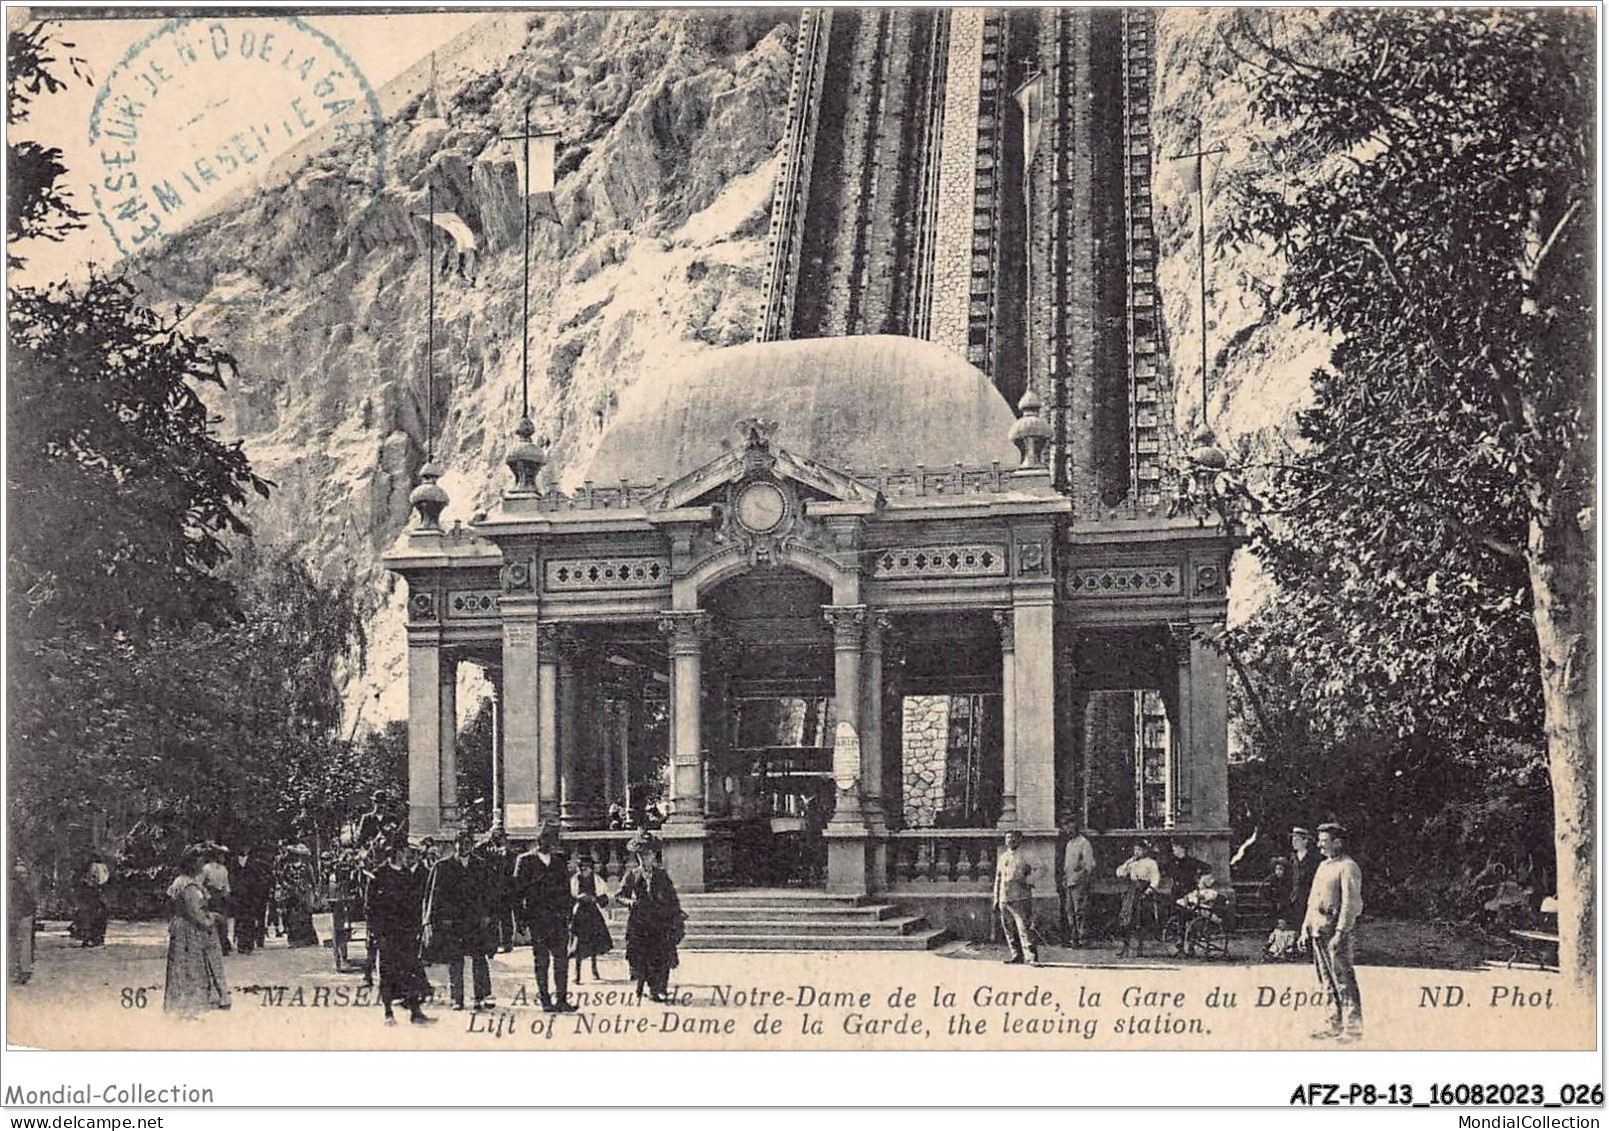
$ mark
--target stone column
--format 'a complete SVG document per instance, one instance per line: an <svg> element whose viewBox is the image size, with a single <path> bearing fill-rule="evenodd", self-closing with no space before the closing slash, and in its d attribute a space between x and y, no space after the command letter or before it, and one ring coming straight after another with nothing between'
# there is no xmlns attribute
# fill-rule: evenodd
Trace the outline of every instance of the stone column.
<svg viewBox="0 0 1609 1131"><path fill-rule="evenodd" d="M1013 606L1014 659L1013 663L1015 760L1012 779L1015 783L1015 823L1022 828L1036 830L1054 829L1055 740L1054 616L1052 592L1047 585L1040 591L1016 593Z"/></svg>
<svg viewBox="0 0 1609 1131"><path fill-rule="evenodd" d="M414 836L435 835L441 831L441 672L439 631L410 631L408 667L409 704L409 745L408 766L409 788L409 833Z"/></svg>
<svg viewBox="0 0 1609 1131"><path fill-rule="evenodd" d="M1188 708L1191 720L1190 794L1192 824L1199 828L1226 829L1228 825L1226 659L1220 651L1199 635L1192 638L1190 650Z"/></svg>
<svg viewBox="0 0 1609 1131"><path fill-rule="evenodd" d="M443 825L455 827L461 824L457 792L457 678L459 661L456 655L443 649L439 653L439 696L438 723L440 728L439 749L441 821Z"/></svg>
<svg viewBox="0 0 1609 1131"><path fill-rule="evenodd" d="M603 793L599 807L600 816L605 818L602 827L606 827L607 807L615 802L619 788L617 776L619 763L619 749L622 741L619 721L623 705L618 698L612 700L601 686L598 691L598 703L597 726L600 732L598 741Z"/></svg>
<svg viewBox="0 0 1609 1131"><path fill-rule="evenodd" d="M1017 761L1018 753L1016 700L1017 690L1015 631L1015 612L1013 608L998 608L993 610L992 617L998 629L1001 650L1002 678L1003 755L1001 811L998 826L1004 828L1016 827L1017 821Z"/></svg>
<svg viewBox="0 0 1609 1131"><path fill-rule="evenodd" d="M1177 694L1172 697L1175 708L1166 777L1168 798L1167 807L1176 824L1187 827L1194 824L1191 781L1194 744L1193 738L1192 673L1195 646L1192 640L1192 626L1186 623L1174 623L1167 626L1177 669Z"/></svg>
<svg viewBox="0 0 1609 1131"><path fill-rule="evenodd" d="M863 806L868 824L879 828L886 826L884 799L885 766L883 717L885 688L884 671L885 646L892 627L892 620L885 610L872 610L867 621L864 652L863 691L861 706L861 781Z"/></svg>
<svg viewBox="0 0 1609 1131"><path fill-rule="evenodd" d="M539 752L541 722L539 690L540 634L535 603L516 605L506 597L503 606L503 628L501 696L502 722L502 818L505 828L516 835L533 835L538 822L541 775Z"/></svg>
<svg viewBox="0 0 1609 1131"><path fill-rule="evenodd" d="M491 734L490 749L491 818L494 826L501 827L506 825L504 817L504 787L502 698L500 687L500 677L487 672L491 686L489 692Z"/></svg>
<svg viewBox="0 0 1609 1131"><path fill-rule="evenodd" d="M705 879L704 769L703 764L701 707L702 685L702 637L705 614L697 609L667 611L659 617L659 629L669 637L671 673L670 759L671 763L671 813L661 834L664 838L666 867L679 891L704 891Z"/></svg>
<svg viewBox="0 0 1609 1131"><path fill-rule="evenodd" d="M646 699L649 679L639 678L633 682L633 699L629 706L626 748L622 757L625 800L628 814L632 812L632 766L634 761L641 763L646 754L648 717Z"/></svg>
<svg viewBox="0 0 1609 1131"><path fill-rule="evenodd" d="M672 677L671 726L671 823L703 821L703 778L701 701L702 691L702 629L706 614L699 610L664 612L659 621L661 631L669 635Z"/></svg>
<svg viewBox="0 0 1609 1131"><path fill-rule="evenodd" d="M835 811L827 827L827 890L832 893L862 895L870 891L872 867L868 852L871 842L862 803L866 779L861 709L864 692L862 677L862 659L867 611L865 605L823 605L823 615L833 629L835 664L835 730L833 754L833 775L837 791Z"/></svg>
<svg viewBox="0 0 1609 1131"><path fill-rule="evenodd" d="M568 830L586 827L585 800L580 780L580 745L584 722L581 709L581 665L580 646L572 635L560 644L556 676L557 682L559 807L561 827Z"/></svg>
<svg viewBox="0 0 1609 1131"><path fill-rule="evenodd" d="M538 766L538 823L558 819L560 814L558 756L559 728L557 667L563 634L558 624L548 623L539 626L536 687L538 714L537 762Z"/></svg>
<svg viewBox="0 0 1609 1131"><path fill-rule="evenodd" d="M861 705L864 692L861 674L867 607L863 605L823 605L823 615L833 629L835 666L834 709L835 722L833 774L838 790L837 805L832 824L862 824L864 816L861 804L865 782L864 737L861 733ZM839 740L839 733L853 736L853 743Z"/></svg>

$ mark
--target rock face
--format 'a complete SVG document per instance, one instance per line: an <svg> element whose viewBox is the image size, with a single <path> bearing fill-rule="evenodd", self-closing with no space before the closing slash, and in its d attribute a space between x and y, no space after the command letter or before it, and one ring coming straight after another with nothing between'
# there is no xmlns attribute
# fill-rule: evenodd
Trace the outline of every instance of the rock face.
<svg viewBox="0 0 1609 1131"><path fill-rule="evenodd" d="M796 13L729 9L701 11L546 12L494 15L436 54L434 92L426 62L380 92L386 119L387 181L377 194L356 190L343 177L340 145L306 156L274 185L240 195L166 244L162 274L200 301L192 323L238 356L240 372L214 406L278 490L249 514L259 538L294 542L325 572L356 571L371 599L369 669L351 688L352 703L382 694L368 722L403 712L401 587L377 561L408 520L408 496L430 439L449 495L448 524L488 507L510 477L503 463L521 407L522 207L516 149L497 135L517 133L530 102L533 125L560 133L555 221L535 220L530 279L530 402L537 431L551 440L551 467L562 479L584 466L624 387L662 365L754 337L764 285L769 202L786 107ZM434 414L426 397L426 185L475 234L478 253L461 261L444 235L437 237Z"/></svg>
<svg viewBox="0 0 1609 1131"><path fill-rule="evenodd" d="M1169 9L1158 12L1153 125L1156 153L1165 157L1197 149L1196 118L1201 118L1202 149L1227 151L1205 161L1208 358L1208 420L1223 448L1254 460L1293 435L1295 413L1309 403L1312 372L1328 363L1331 341L1322 334L1296 327L1270 310L1284 276L1279 262L1254 247L1217 244L1231 218L1230 186L1235 179L1267 173L1266 127L1252 114L1252 94L1222 38L1234 11ZM1168 170L1159 169L1154 199L1158 245L1158 280L1165 340L1174 373L1176 427L1184 434L1199 425L1202 400L1200 286L1196 192L1184 179L1190 162L1167 161ZM1236 558L1230 594L1230 620L1243 619L1270 591L1252 555L1243 551ZM1266 25L1285 43L1307 31L1308 19L1287 10Z"/></svg>
<svg viewBox="0 0 1609 1131"><path fill-rule="evenodd" d="M1310 372L1328 362L1330 341L1317 333L1299 330L1274 316L1269 307L1281 284L1280 264L1251 246L1217 247L1233 208L1226 189L1235 178L1266 172L1266 129L1251 111L1252 96L1221 37L1233 12L1207 10L1164 10L1158 14L1154 128L1157 153L1169 156L1196 149L1195 119L1200 118L1205 150L1225 149L1205 162L1209 392L1209 422L1227 447L1240 437L1270 437L1289 427L1292 413L1307 401ZM1176 417L1181 428L1198 419L1201 404L1199 282L1196 194L1183 180L1190 163L1169 160L1172 176L1159 172L1155 203L1159 251L1158 277L1177 390ZM1301 15L1281 14L1275 33L1286 39L1298 31Z"/></svg>

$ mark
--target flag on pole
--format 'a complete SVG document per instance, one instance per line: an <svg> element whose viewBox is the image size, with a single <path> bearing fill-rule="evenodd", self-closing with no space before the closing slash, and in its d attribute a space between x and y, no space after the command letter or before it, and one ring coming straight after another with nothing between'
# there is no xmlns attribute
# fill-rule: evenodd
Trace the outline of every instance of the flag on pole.
<svg viewBox="0 0 1609 1131"><path fill-rule="evenodd" d="M1185 158L1175 160L1175 170L1182 187L1184 194L1194 194L1201 188L1201 158L1195 155L1191 155Z"/></svg>
<svg viewBox="0 0 1609 1131"><path fill-rule="evenodd" d="M556 150L559 139L558 134L533 134L529 139L530 168L528 175L523 163L523 146L516 148L516 168L522 184L529 184L533 216L546 218L558 223L560 219L553 198L556 176Z"/></svg>
<svg viewBox="0 0 1609 1131"><path fill-rule="evenodd" d="M464 254L478 249L478 240L465 221L454 212L438 212L432 216L435 225L451 236L459 253Z"/></svg>
<svg viewBox="0 0 1609 1131"><path fill-rule="evenodd" d="M1023 158L1025 170L1033 164L1044 120L1044 73L1036 71L1021 83L1015 92L1015 97L1023 113L1024 129Z"/></svg>

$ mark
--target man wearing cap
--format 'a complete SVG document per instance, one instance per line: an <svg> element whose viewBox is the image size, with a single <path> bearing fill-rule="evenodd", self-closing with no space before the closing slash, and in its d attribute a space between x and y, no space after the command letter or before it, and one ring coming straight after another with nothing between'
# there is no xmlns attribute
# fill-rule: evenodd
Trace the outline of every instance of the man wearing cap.
<svg viewBox="0 0 1609 1131"><path fill-rule="evenodd" d="M1313 880L1320 863L1320 854L1313 847L1313 838L1310 830L1302 826L1292 827L1290 842L1293 850L1289 868L1290 886L1286 898L1286 913L1284 917L1292 924L1301 923L1305 915Z"/></svg>
<svg viewBox="0 0 1609 1131"><path fill-rule="evenodd" d="M513 899L529 931L538 992L542 1007L547 1012L574 1012L577 1008L568 1000L568 949L572 900L568 858L560 848L558 831L553 825L545 823L539 828L535 846L516 860L513 879ZM553 992L550 996L550 971Z"/></svg>
<svg viewBox="0 0 1609 1131"><path fill-rule="evenodd" d="M1019 853L1022 838L1020 833L1012 831L1005 834L1004 851L998 856L993 902L1011 953L1008 964L1022 964L1025 960L1036 966L1040 963L1037 946L1032 930L1032 885L1030 881L1032 867Z"/></svg>
<svg viewBox="0 0 1609 1131"><path fill-rule="evenodd" d="M450 991L455 1011L464 1009L464 962L467 957L472 963L474 1009L494 1009L487 956L491 948L486 945L491 926L483 866L473 858L474 834L465 828L457 835L456 854L439 862L431 873L425 919L432 936L430 951L448 966Z"/></svg>
<svg viewBox="0 0 1609 1131"><path fill-rule="evenodd" d="M1308 900L1301 933L1311 949L1319 976L1334 1001L1335 1012L1327 1028L1313 1034L1317 1038L1333 1038L1347 1043L1361 1038L1363 1021L1359 988L1354 969L1355 926L1362 909L1362 871L1346 850L1346 830L1336 822L1319 825L1319 850L1325 858L1317 870Z"/></svg>

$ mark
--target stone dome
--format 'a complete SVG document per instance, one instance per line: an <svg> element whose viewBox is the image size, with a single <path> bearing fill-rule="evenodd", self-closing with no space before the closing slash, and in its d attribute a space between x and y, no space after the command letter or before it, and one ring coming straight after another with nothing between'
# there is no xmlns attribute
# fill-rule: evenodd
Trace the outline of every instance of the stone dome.
<svg viewBox="0 0 1609 1131"><path fill-rule="evenodd" d="M737 346L702 355L663 375L642 379L627 392L585 475L595 483L672 481L717 457L732 441L738 420L758 417L778 424L774 442L778 447L839 469L869 472L879 467L944 469L957 463L982 468L997 460L1006 471L1017 468L1019 457L1009 438L1016 416L985 374L943 346L902 336L881 335L795 340Z"/></svg>

